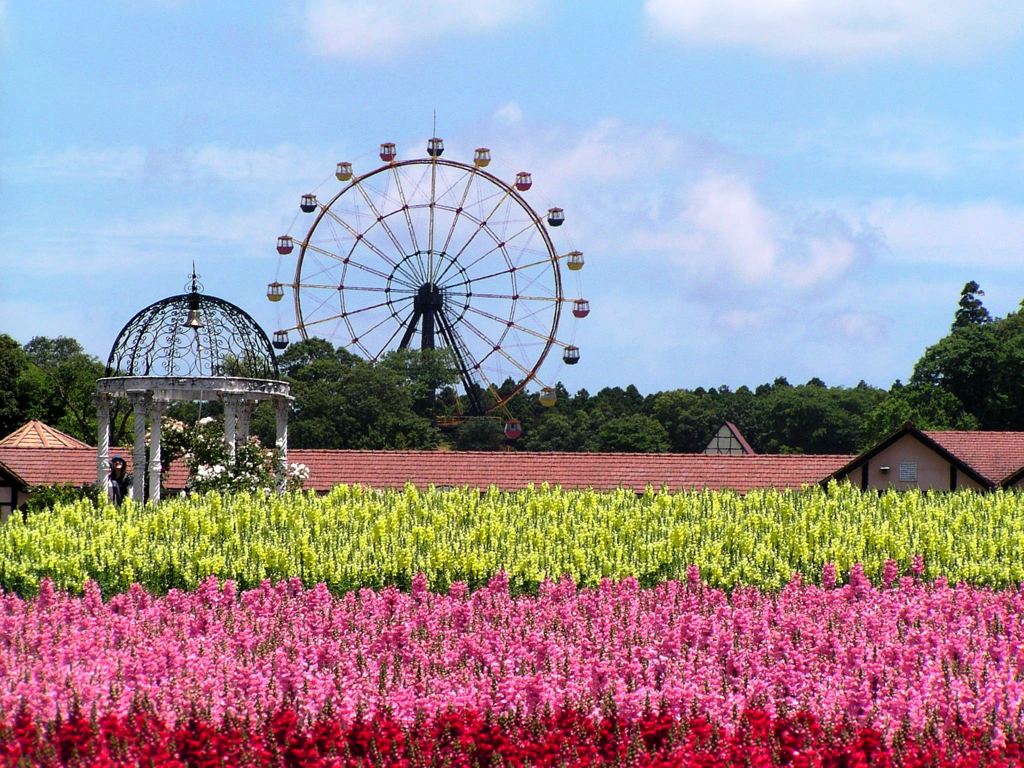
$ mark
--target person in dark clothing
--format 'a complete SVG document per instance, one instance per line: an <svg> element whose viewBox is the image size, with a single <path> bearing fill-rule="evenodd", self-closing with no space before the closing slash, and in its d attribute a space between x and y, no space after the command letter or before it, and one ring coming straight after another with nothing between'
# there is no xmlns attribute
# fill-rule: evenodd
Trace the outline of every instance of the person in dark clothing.
<svg viewBox="0 0 1024 768"><path fill-rule="evenodd" d="M114 456L111 461L111 467L107 482L107 495L109 500L119 507L125 498L132 498L132 476L128 474L125 460L120 456Z"/></svg>

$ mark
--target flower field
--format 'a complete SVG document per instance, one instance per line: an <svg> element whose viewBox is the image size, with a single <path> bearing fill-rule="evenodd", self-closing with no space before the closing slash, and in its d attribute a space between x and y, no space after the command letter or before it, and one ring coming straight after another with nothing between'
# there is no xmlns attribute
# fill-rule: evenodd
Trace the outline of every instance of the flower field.
<svg viewBox="0 0 1024 768"><path fill-rule="evenodd" d="M296 576L308 587L323 582L334 593L393 585L407 590L415 574L425 573L431 589L443 591L458 580L478 589L500 570L507 574L513 593L534 593L543 581L569 576L579 585L595 586L603 579L636 578L643 587L686 577L689 566L696 565L709 586L730 589L743 585L777 592L798 572L806 582L818 582L827 562L834 565L842 582L857 562L876 585L889 559L908 573L915 555L925 558L926 577L1000 588L1024 582L1024 498L1017 492L864 494L845 485L828 490L756 491L743 496L723 492L634 494L537 489L515 493L466 491L385 491L340 487L326 496L214 495L168 500L155 509L129 504L97 511L88 503L66 506L0 527L0 583L8 591L31 596L46 576L59 588L79 592L88 578L98 583L104 596L123 592L136 582L157 595L174 588L193 590L208 576L234 580L241 590Z"/></svg>
<svg viewBox="0 0 1024 768"><path fill-rule="evenodd" d="M913 766L1024 765L1024 594L1019 585L1023 497L1012 494L864 494L847 488L754 494L594 494L539 489L519 494L437 491L373 492L349 487L323 498L231 496L172 501L154 509L69 506L0 529L0 765L316 766L673 765Z"/></svg>

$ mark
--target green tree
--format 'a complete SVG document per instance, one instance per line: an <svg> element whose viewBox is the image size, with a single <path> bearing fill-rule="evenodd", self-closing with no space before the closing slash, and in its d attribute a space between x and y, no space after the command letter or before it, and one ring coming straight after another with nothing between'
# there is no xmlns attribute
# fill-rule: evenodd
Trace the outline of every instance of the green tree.
<svg viewBox="0 0 1024 768"><path fill-rule="evenodd" d="M993 321L988 311L983 305L980 297L985 295L976 281L968 281L961 292L959 303L952 326L953 330L970 326L981 325Z"/></svg>
<svg viewBox="0 0 1024 768"><path fill-rule="evenodd" d="M457 450L466 451L498 451L505 443L505 438L503 430L503 423L499 418L481 417L467 419L456 428L454 435L454 443Z"/></svg>
<svg viewBox="0 0 1024 768"><path fill-rule="evenodd" d="M34 337L23 347L31 364L22 374L25 388L30 392L29 417L39 419L87 443L94 443L96 434L96 413L93 399L97 380L103 376L105 367L98 359L85 353L79 342L69 337Z"/></svg>
<svg viewBox="0 0 1024 768"><path fill-rule="evenodd" d="M29 357L18 342L7 334L0 334L0 371L4 371L0 378L0 437L8 434L16 429L27 420L29 393L26 388L23 375L30 365Z"/></svg>
<svg viewBox="0 0 1024 768"><path fill-rule="evenodd" d="M613 418L603 423L598 430L598 449L607 452L628 452L661 453L669 451L670 442L668 434L657 420L650 416L636 413Z"/></svg>
<svg viewBox="0 0 1024 768"><path fill-rule="evenodd" d="M725 420L721 414L718 398L711 396L702 396L686 390L672 390L654 394L649 407L650 415L661 425L668 437L670 450L682 453L693 453L703 451L712 436Z"/></svg>
<svg viewBox="0 0 1024 768"><path fill-rule="evenodd" d="M953 395L937 386L916 384L904 386L898 379L885 397L866 417L864 440L857 450L862 450L884 438L909 421L919 428L926 430L970 430L979 428L978 420L966 411L962 403Z"/></svg>
<svg viewBox="0 0 1024 768"><path fill-rule="evenodd" d="M417 411L418 398L422 397L423 387L410 382L410 360L401 356L387 363L373 364L318 338L293 344L280 358L279 364L290 382L295 400L290 427L289 444L297 448L322 448L399 449L436 447L441 437L428 414ZM269 426L262 417L257 433L263 437Z"/></svg>
<svg viewBox="0 0 1024 768"><path fill-rule="evenodd" d="M978 325L968 325L957 328L944 338L927 349L914 368L910 384L919 387L937 387L950 395L985 428L992 429L998 426L998 393L997 384L1001 354L1000 323L985 323ZM949 421L956 417L949 414Z"/></svg>

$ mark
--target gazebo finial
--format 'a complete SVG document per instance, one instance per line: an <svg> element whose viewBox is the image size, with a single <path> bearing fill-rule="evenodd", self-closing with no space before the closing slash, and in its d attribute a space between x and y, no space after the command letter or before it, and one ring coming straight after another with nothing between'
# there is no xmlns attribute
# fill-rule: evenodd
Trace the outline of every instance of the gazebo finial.
<svg viewBox="0 0 1024 768"><path fill-rule="evenodd" d="M186 284L186 288L190 290L191 293L201 293L205 288L199 280L199 276L196 271L195 261L193 259L192 266L192 270L189 283Z"/></svg>

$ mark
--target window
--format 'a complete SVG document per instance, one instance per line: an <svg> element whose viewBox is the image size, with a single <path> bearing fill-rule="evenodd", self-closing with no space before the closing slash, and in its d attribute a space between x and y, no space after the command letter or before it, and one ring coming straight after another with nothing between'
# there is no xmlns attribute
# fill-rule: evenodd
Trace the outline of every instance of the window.
<svg viewBox="0 0 1024 768"><path fill-rule="evenodd" d="M899 465L899 480L902 482L916 482L918 478L917 471L917 462L901 462Z"/></svg>

